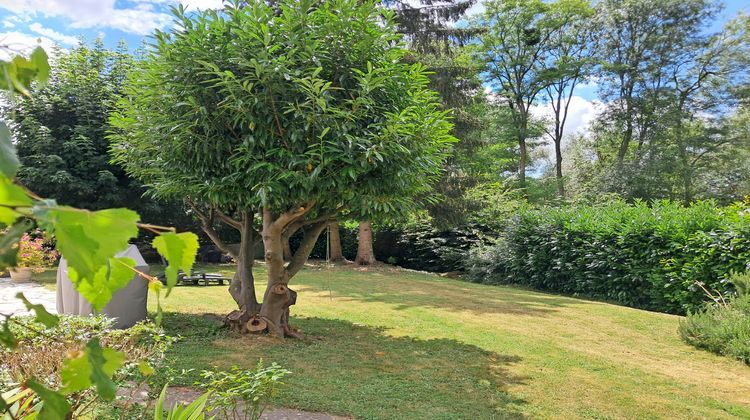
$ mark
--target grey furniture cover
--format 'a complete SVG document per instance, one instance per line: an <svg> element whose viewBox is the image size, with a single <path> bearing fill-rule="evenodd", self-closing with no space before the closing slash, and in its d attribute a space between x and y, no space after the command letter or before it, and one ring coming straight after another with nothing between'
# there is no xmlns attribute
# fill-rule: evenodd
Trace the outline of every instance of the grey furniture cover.
<svg viewBox="0 0 750 420"><path fill-rule="evenodd" d="M115 293L110 301L100 313L115 319L114 328L128 328L140 321L145 319L147 315L147 305L148 282L139 275L135 274L129 284ZM56 302L57 312L61 314L90 315L95 313L90 303L81 295L77 291L68 277L68 265L65 259L61 257L58 268L56 280L57 286L57 297ZM116 256L121 257L130 257L136 262L136 269L144 273L149 274L149 267L138 250L134 245L130 245L127 249Z"/></svg>

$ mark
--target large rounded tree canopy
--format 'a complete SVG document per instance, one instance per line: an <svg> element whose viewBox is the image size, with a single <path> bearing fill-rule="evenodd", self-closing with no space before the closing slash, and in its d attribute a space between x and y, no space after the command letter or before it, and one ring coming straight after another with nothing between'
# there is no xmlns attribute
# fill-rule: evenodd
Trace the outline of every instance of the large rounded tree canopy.
<svg viewBox="0 0 750 420"><path fill-rule="evenodd" d="M423 195L438 176L453 138L449 133L451 127L433 92L428 89L424 66L404 63L404 48L395 32L389 13L372 1L346 0L265 2L257 0L230 4L222 10L191 13L176 8L177 26L171 33L156 32L154 45L126 82L126 93L111 120L114 158L159 197L186 198L202 222L203 229L218 246L234 256L239 266L229 290L240 309L227 316L241 331L267 330L277 336L296 335L289 325L289 306L296 302L297 294L288 287L290 279L301 269L321 231L338 212L347 211L357 215L402 213L413 207L415 195ZM261 304L257 301L252 273L256 214L260 215L268 284ZM240 231L241 241L238 252L225 247L211 225L217 213L221 220ZM283 244L296 230L304 230L304 240L286 265Z"/></svg>
<svg viewBox="0 0 750 420"><path fill-rule="evenodd" d="M440 111L435 92L428 90L424 66L402 63L403 50L388 14L374 2L350 0L316 1L286 0L270 5L263 1L239 2L222 10L191 13L176 9L177 27L172 33L157 32L153 47L128 81L128 96L120 102L120 111L111 118L116 128L113 148L117 161L149 186L155 196L186 197L221 207L257 209L262 206L283 210L302 203L315 202L318 208L335 209L370 201L380 203L377 210L397 212L410 204L410 196L425 189L437 176L452 137L445 113Z"/></svg>

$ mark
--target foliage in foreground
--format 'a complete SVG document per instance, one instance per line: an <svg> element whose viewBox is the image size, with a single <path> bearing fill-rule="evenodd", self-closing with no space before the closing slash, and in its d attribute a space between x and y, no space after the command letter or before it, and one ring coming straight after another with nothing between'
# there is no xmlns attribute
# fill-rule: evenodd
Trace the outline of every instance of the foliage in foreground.
<svg viewBox="0 0 750 420"><path fill-rule="evenodd" d="M682 339L695 347L703 349L719 354L736 358L750 365L750 273L735 274L730 278L738 293L736 297L725 300L720 297L715 297L715 302L706 305L705 309L689 314L685 320L680 323L679 330Z"/></svg>
<svg viewBox="0 0 750 420"><path fill-rule="evenodd" d="M78 389L81 377L86 368L79 363L67 362L68 358L74 361L84 356L83 348L89 349L88 341L95 340L103 347L102 354L105 358L119 352L123 358L111 357L120 361L119 366L113 369L115 382L139 377L141 371L152 369L160 364L173 339L165 335L161 329L152 323L144 322L125 330L112 329L112 319L101 317L60 316L58 325L50 328L30 317L14 317L10 328L17 341L16 350L0 349L0 389L5 392L18 389L10 395L20 394L30 401L34 401L33 394L23 396L24 387L16 388L16 384L22 383L26 378L39 378L44 386L65 393L71 405L71 413L80 416L91 410L95 402L100 400L92 388Z"/></svg>
<svg viewBox="0 0 750 420"><path fill-rule="evenodd" d="M94 212L58 205L54 199L46 199L17 184L15 180L20 164L10 132L6 124L0 120L0 228L6 228L0 236L0 269L18 266L19 242L22 236L36 224L47 232L56 234L56 248L68 261L70 278L79 293L90 302L96 310L101 310L117 290L127 285L137 273L134 260L114 256L125 248L141 227L160 235L153 240L153 245L170 263L167 273L167 295L176 282L177 267L188 272L192 266L198 246L196 236L191 233L175 234L174 229L139 224L139 214L126 209L107 209ZM71 404L68 399L73 394L94 390L103 400L113 401L117 388L111 377L125 362L124 352L102 347L98 337L92 337L83 348L73 352L68 352L61 368L62 387L56 391L47 387L43 378L33 376L24 378L21 386L0 395L0 410L12 418L21 418L27 415L44 419L65 419L71 417L80 399ZM50 69L45 51L37 46L28 58L16 55L9 61L0 60L0 71L3 77L0 86L13 100L16 93L28 96L33 82L43 85L49 79ZM0 326L0 343L3 349L15 351L19 340L10 328L10 324L31 329L8 314L0 314L4 319ZM50 314L41 304L34 304L19 293L15 296L22 301L28 310L34 312L37 320L48 329L59 325L60 317ZM162 284L155 278L142 274L149 282L149 289L156 291L157 305ZM159 306L157 320L158 324L161 314ZM8 48L0 45L0 51Z"/></svg>
<svg viewBox="0 0 750 420"><path fill-rule="evenodd" d="M735 288L727 281L730 271L744 271L750 258L750 213L746 205L740 204L719 209L711 202L701 202L686 208L671 202L637 203L633 205L618 202L599 207L579 206L521 211L493 246L474 249L467 262L468 277L473 281L494 284L519 284L550 291L587 296L618 302L629 306L672 313L700 310L706 298L696 281L704 282L706 287L724 296L730 295Z"/></svg>
<svg viewBox="0 0 750 420"><path fill-rule="evenodd" d="M291 373L274 362L265 368L261 359L254 370L247 370L234 366L228 371L203 371L201 374L203 381L197 384L204 388L209 396L207 408L211 411L220 415L227 419L258 420L265 410L273 397L278 394L284 376Z"/></svg>

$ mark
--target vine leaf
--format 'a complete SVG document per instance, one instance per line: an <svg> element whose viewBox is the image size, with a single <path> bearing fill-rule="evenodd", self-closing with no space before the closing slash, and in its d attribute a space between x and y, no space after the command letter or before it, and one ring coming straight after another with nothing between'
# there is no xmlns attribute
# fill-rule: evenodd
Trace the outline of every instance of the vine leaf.
<svg viewBox="0 0 750 420"><path fill-rule="evenodd" d="M40 47L36 47L28 59L22 56L15 56L9 61L4 61L0 60L0 90L4 90L12 92L17 91L29 97L29 92L32 82L37 81L44 84L49 78L50 70L47 53Z"/></svg>
<svg viewBox="0 0 750 420"><path fill-rule="evenodd" d="M18 248L15 246L23 235L32 225L28 220L22 220L4 231L2 235L0 235L0 269L4 269L8 267L14 267L17 263Z"/></svg>
<svg viewBox="0 0 750 420"><path fill-rule="evenodd" d="M78 291L97 311L101 311L111 299L114 293L119 290L128 285L134 276L134 268L136 264L133 259L126 257L115 257L109 259L108 264L101 267L90 281L81 281L76 270L72 268L69 269L69 276Z"/></svg>
<svg viewBox="0 0 750 420"><path fill-rule="evenodd" d="M37 420L65 420L71 408L66 398L60 394L47 388L32 378L26 381L25 385L36 393L42 401L42 407L37 416Z"/></svg>
<svg viewBox="0 0 750 420"><path fill-rule="evenodd" d="M138 214L130 210L122 208L90 211L60 206L62 207L42 207L35 209L35 213L40 221L51 231L55 233L57 241L57 248L66 259L70 268L74 269L79 284L84 281L93 282L95 277L102 267L106 267L111 257L127 248L129 240L137 235L138 231L137 224L139 218Z"/></svg>
<svg viewBox="0 0 750 420"><path fill-rule="evenodd" d="M165 232L154 239L152 243L154 247L169 263L165 270L167 282L167 291L166 295L168 296L172 288L176 285L178 273L180 269L187 274L191 272L199 245L197 236L190 232L177 233L171 232Z"/></svg>
<svg viewBox="0 0 750 420"><path fill-rule="evenodd" d="M16 298L20 299L24 304L29 311L34 311L36 316L36 320L45 326L45 327L50 328L57 326L59 322L59 317L48 312L44 306L40 304L33 304L23 295L24 294L20 292L16 294Z"/></svg>
<svg viewBox="0 0 750 420"><path fill-rule="evenodd" d="M7 348L12 350L16 348L17 342L14 336L10 330L9 325L7 319L3 324L2 330L0 330L0 343Z"/></svg>
<svg viewBox="0 0 750 420"><path fill-rule="evenodd" d="M116 386L110 377L124 364L124 353L108 348L102 348L98 338L94 338L87 343L84 351L80 351L73 357L66 359L61 370L62 387L61 391L67 395L87 389L93 385L96 389L99 396L108 402L115 398Z"/></svg>
<svg viewBox="0 0 750 420"><path fill-rule="evenodd" d="M23 188L13 183L11 179L4 175L0 174L0 206L0 223L7 225L12 224L21 214L17 212L14 208L21 207L29 207L32 205L32 201L27 195Z"/></svg>
<svg viewBox="0 0 750 420"><path fill-rule="evenodd" d="M16 154L15 147L12 142L10 131L5 123L0 122L0 172L11 180L15 175L20 164Z"/></svg>

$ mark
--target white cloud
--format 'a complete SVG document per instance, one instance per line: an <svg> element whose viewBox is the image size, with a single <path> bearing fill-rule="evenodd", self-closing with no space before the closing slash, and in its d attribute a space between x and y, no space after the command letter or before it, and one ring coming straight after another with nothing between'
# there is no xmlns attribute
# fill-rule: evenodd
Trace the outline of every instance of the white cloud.
<svg viewBox="0 0 750 420"><path fill-rule="evenodd" d="M36 22L29 25L29 29L37 34L45 36L54 41L56 41L62 44L71 45L76 45L78 42L78 38L60 33L52 29L44 27L40 24Z"/></svg>
<svg viewBox="0 0 750 420"><path fill-rule="evenodd" d="M115 0L0 0L0 7L15 13L29 14L34 15L38 14L49 17L62 17L71 20L70 27L77 28L109 27L136 34L143 35L150 33L154 28L166 26L173 19L169 14L156 10L152 4L140 3L128 8L116 8Z"/></svg>
<svg viewBox="0 0 750 420"><path fill-rule="evenodd" d="M15 31L11 32L0 33L0 46L4 47L0 49L0 60L5 60L17 54L28 55L36 46L41 46L50 56L54 49L56 42L47 37L42 36L38 37Z"/></svg>
<svg viewBox="0 0 750 420"><path fill-rule="evenodd" d="M5 20L2 22L4 28L9 29L15 27L15 24L9 20Z"/></svg>
<svg viewBox="0 0 750 420"><path fill-rule="evenodd" d="M587 133L591 123L601 112L602 108L601 103L596 100L588 100L580 96L574 95L571 99L566 122L563 131L562 148L565 149L568 145L573 136ZM544 118L554 123L554 113L550 103L546 103L532 106L531 111L532 115L538 118ZM545 136L545 144L543 148L547 156L554 157L554 145L549 136Z"/></svg>

